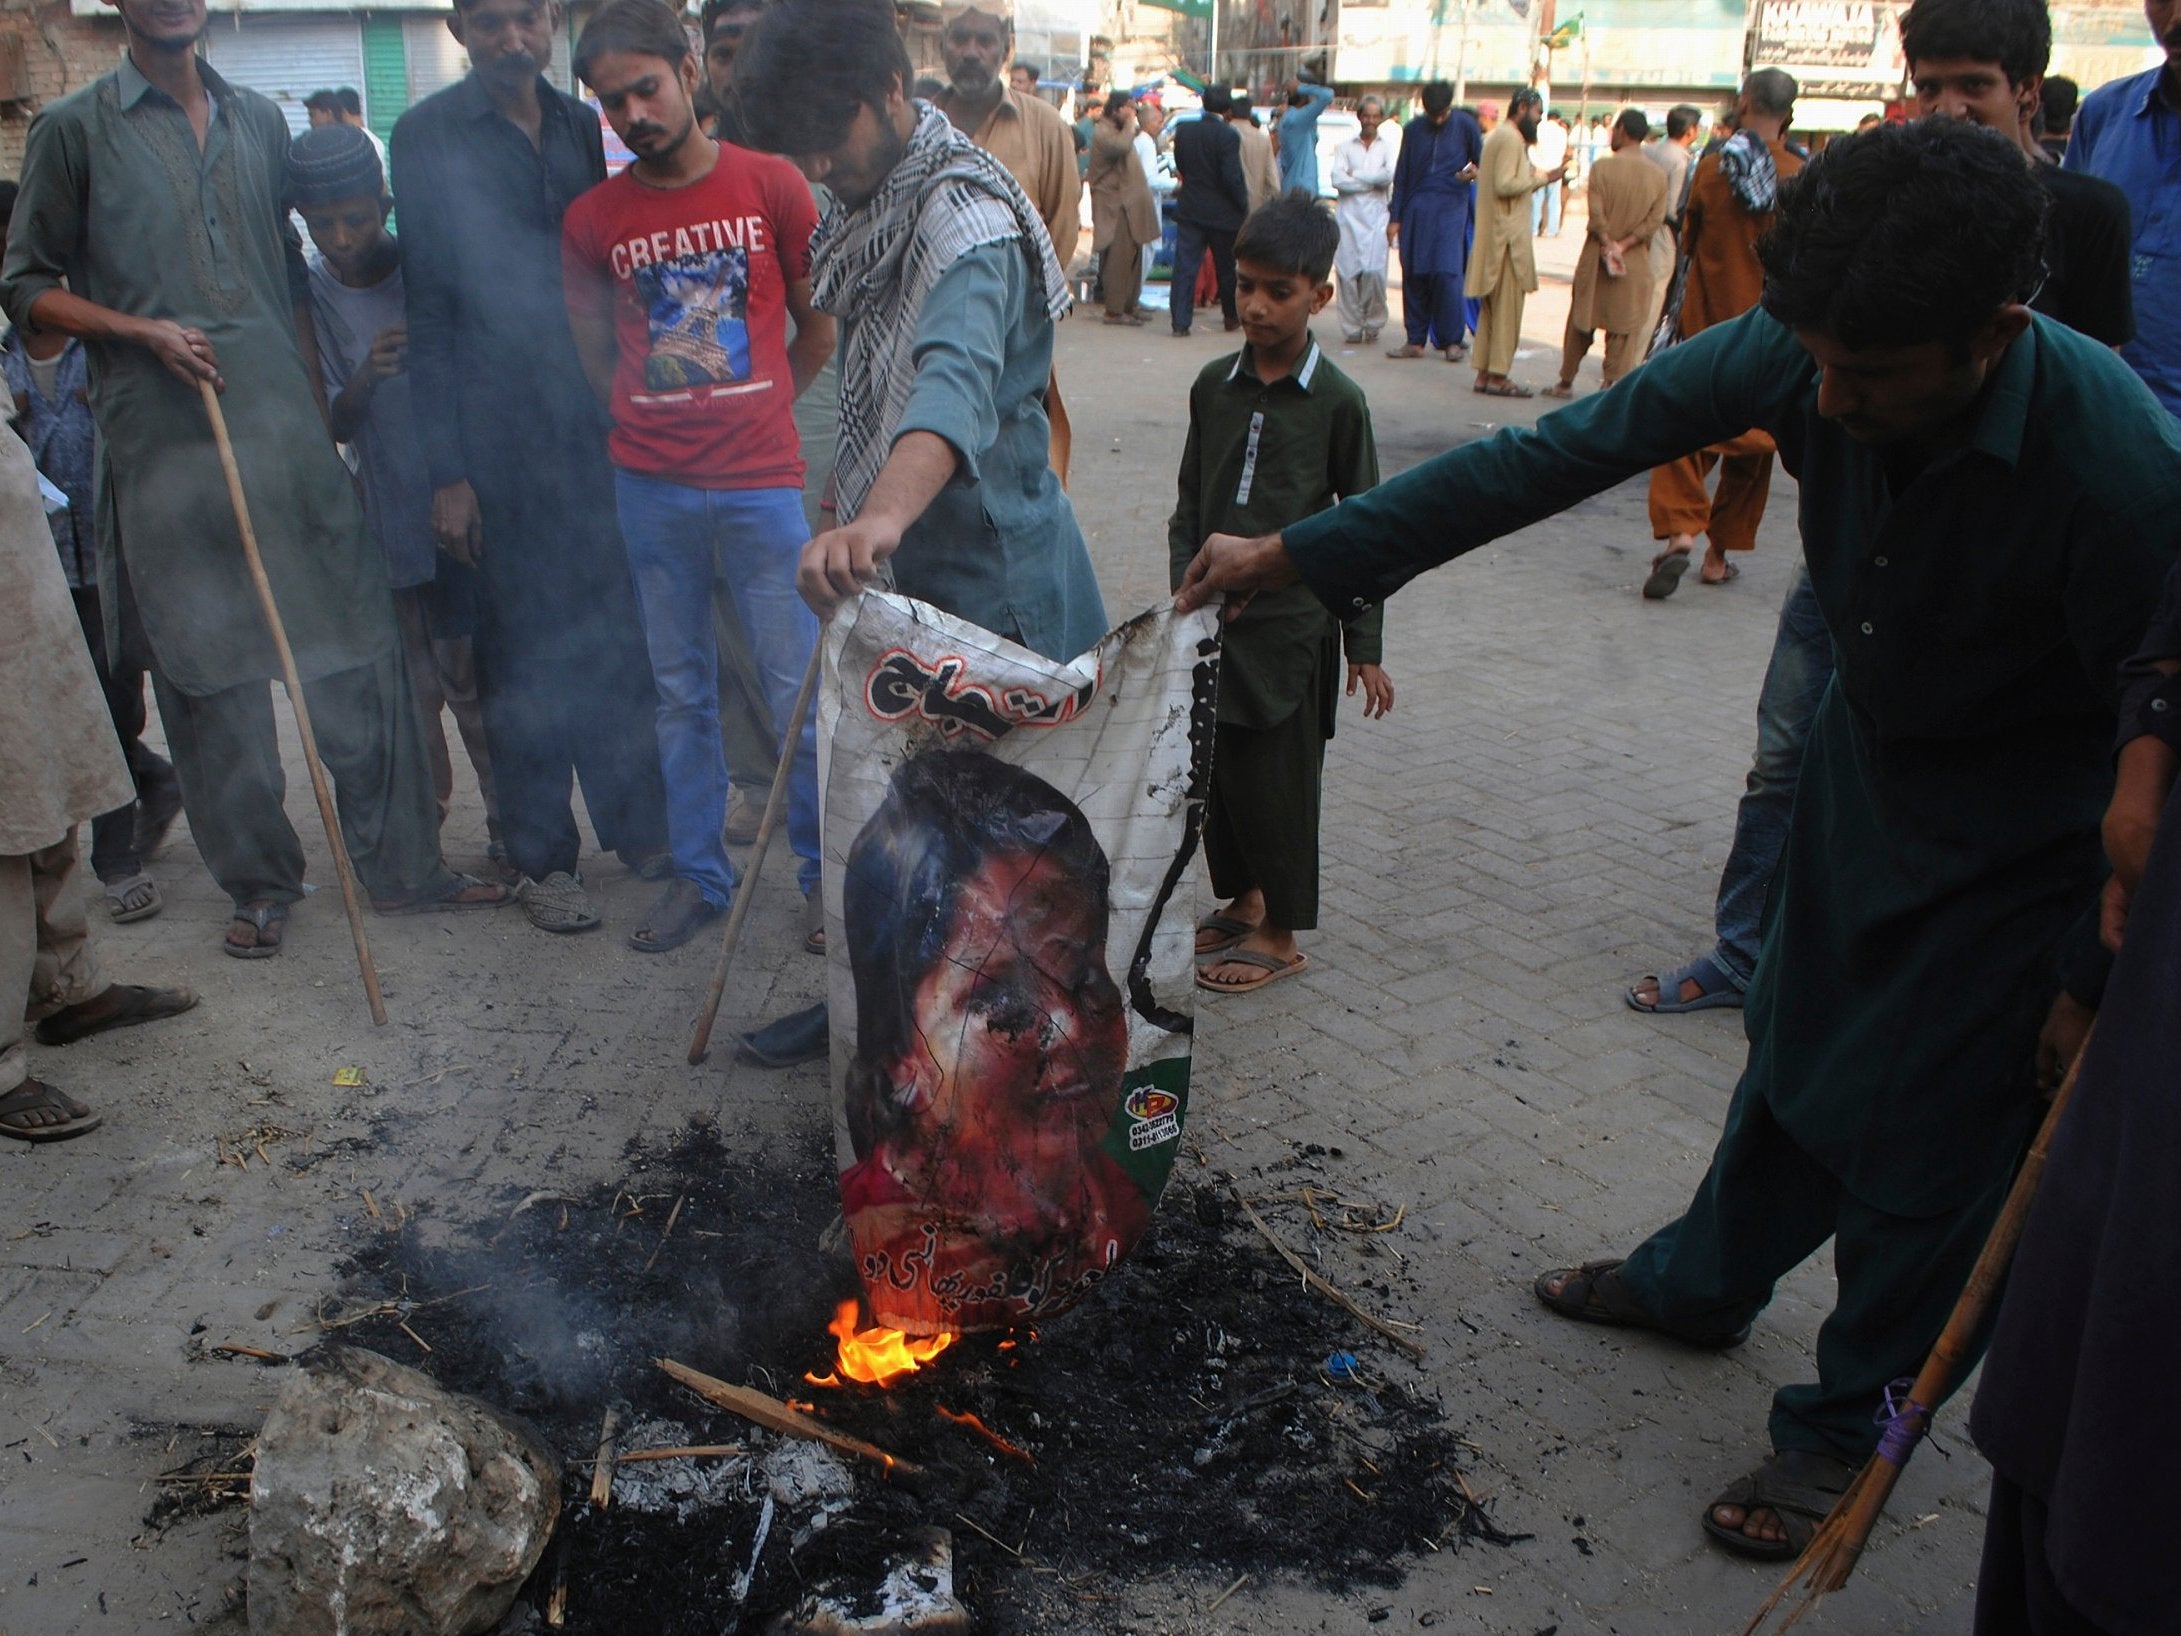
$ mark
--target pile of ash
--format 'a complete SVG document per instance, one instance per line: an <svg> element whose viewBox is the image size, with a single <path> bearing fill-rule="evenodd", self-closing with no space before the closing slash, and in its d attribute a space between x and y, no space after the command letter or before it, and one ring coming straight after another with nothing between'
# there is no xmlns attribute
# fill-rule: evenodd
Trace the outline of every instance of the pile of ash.
<svg viewBox="0 0 2181 1636"><path fill-rule="evenodd" d="M338 1337L413 1364L444 1384L527 1416L568 1459L567 1504L556 1540L525 1597L542 1615L560 1586L567 1628L608 1636L759 1630L824 1586L872 1586L932 1526L953 1532L956 1587L984 1630L1003 1632L1081 1628L1085 1602L1166 1573L1202 1580L1295 1578L1329 1589L1397 1586L1417 1556L1475 1541L1509 1544L1459 1475L1460 1438L1410 1362L1300 1284L1206 1169L1176 1177L1134 1258L1075 1311L1032 1332L968 1337L890 1389L816 1387L834 1362L827 1322L857 1287L845 1255L819 1249L838 1202L825 1155L756 1161L695 1130L628 1155L623 1184L586 1196L532 1195L471 1226L412 1217L397 1231L377 1231L348 1267L339 1303ZM779 1437L708 1405L656 1367L662 1357L777 1396L919 1468L913 1478ZM590 1503L595 1453L608 1407L619 1451L730 1444L743 1452L620 1464L606 1507Z"/></svg>

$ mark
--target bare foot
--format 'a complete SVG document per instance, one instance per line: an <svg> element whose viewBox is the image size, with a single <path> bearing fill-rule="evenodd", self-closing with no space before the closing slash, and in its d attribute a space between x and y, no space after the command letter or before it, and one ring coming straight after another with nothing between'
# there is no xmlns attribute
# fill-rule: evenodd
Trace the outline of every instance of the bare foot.
<svg viewBox="0 0 2181 1636"><path fill-rule="evenodd" d="M1269 977L1266 968L1258 964L1227 958L1213 961L1199 968L1199 982L1211 987L1246 988L1261 986ZM1265 924L1235 945L1231 953L1251 953L1274 959L1284 966L1295 964L1299 953L1293 932Z"/></svg>
<svg viewBox="0 0 2181 1636"><path fill-rule="evenodd" d="M1762 1507L1746 1510L1742 1506L1721 1504L1712 1508L1711 1516L1721 1528L1738 1531L1751 1540L1772 1543L1785 1542L1788 1533L1778 1514L1770 1508Z"/></svg>

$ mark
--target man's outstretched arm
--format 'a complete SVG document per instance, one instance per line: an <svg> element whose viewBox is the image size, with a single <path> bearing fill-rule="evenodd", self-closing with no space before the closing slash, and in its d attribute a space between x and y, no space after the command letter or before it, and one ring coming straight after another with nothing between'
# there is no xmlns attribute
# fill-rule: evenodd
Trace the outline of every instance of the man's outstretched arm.
<svg viewBox="0 0 2181 1636"><path fill-rule="evenodd" d="M1177 604L1186 611L1223 592L1236 603L1253 593L1302 581L1342 620L1388 597L1417 574L1548 517L1643 471L1782 418L1807 390L1814 366L1792 334L1759 309L1674 347L1615 386L1544 418L1533 428L1508 427L1492 437L1462 445L1325 512L1255 541L1214 534L1185 573Z"/></svg>

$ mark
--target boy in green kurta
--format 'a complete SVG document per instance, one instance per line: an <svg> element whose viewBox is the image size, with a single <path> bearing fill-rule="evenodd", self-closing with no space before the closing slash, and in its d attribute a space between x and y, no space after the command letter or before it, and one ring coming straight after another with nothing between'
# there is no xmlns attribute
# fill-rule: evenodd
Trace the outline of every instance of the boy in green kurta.
<svg viewBox="0 0 2181 1636"><path fill-rule="evenodd" d="M1324 747L1335 729L1337 676L1345 646L1348 694L1363 689L1366 717L1390 711L1394 691L1381 666L1382 611L1375 607L1343 629L1308 592L1298 588L1257 598L1226 626L1205 845L1214 891L1227 904L1198 927L1197 952L1215 958L1197 972L1199 986L1221 993L1255 989L1305 967L1294 933L1316 927L1318 834ZM1248 342L1240 353L1208 364L1190 391L1191 418L1169 537L1171 573L1176 584L1207 533L1276 530L1374 486L1379 474L1368 409L1362 391L1323 355L1307 326L1334 294L1330 277L1339 228L1312 196L1296 189L1267 203L1247 219L1236 240L1238 304Z"/></svg>

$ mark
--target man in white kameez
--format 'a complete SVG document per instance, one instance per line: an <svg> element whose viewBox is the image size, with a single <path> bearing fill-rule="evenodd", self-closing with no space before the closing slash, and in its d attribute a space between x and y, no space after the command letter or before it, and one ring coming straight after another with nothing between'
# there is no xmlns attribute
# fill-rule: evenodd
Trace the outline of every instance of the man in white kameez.
<svg viewBox="0 0 2181 1636"><path fill-rule="evenodd" d="M1387 318L1386 277L1389 250L1388 231L1390 199L1396 164L1396 145L1380 136L1385 114L1379 98L1366 97L1356 109L1361 134L1337 149L1331 172L1340 237L1335 263L1338 280L1338 310L1344 339L1351 344L1374 343Z"/></svg>
<svg viewBox="0 0 2181 1636"><path fill-rule="evenodd" d="M28 1035L47 1045L64 1045L98 1032L175 1015L196 1003L191 991L112 984L90 948L76 826L133 798L133 788L52 544L30 455L21 439L0 437L0 605L9 611L9 635L0 645L0 1135L34 1143L63 1140L94 1130L101 1120L89 1107L31 1075Z"/></svg>

